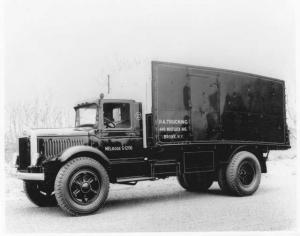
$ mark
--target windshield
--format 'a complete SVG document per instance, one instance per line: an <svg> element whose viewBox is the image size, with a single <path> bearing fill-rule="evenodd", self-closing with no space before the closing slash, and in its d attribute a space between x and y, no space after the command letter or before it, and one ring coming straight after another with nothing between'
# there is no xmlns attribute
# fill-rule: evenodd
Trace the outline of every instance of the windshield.
<svg viewBox="0 0 300 236"><path fill-rule="evenodd" d="M77 109L76 112L76 119L75 126L78 127L94 127L96 124L97 111L97 107L95 106L91 106L87 107L82 107Z"/></svg>

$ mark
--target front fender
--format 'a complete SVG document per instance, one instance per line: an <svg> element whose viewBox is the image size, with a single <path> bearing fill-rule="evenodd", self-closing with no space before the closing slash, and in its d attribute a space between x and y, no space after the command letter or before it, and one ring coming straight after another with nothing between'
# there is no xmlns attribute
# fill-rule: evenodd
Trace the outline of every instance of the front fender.
<svg viewBox="0 0 300 236"><path fill-rule="evenodd" d="M67 149L56 159L61 162L65 162L75 155L79 155L81 154L90 156L95 157L103 164L106 165L110 165L110 161L106 155L102 152L99 150L95 148L90 146L81 145L79 146L74 146Z"/></svg>

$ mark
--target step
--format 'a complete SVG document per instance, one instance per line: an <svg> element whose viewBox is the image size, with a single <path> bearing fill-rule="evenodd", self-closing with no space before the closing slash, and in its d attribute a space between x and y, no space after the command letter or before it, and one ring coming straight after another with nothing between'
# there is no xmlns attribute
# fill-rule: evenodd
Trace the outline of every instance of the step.
<svg viewBox="0 0 300 236"><path fill-rule="evenodd" d="M161 162L157 162L153 163L153 166L170 165L176 165L179 163L172 161L159 161Z"/></svg>
<svg viewBox="0 0 300 236"><path fill-rule="evenodd" d="M142 181L150 180L154 180L156 178L152 177L131 177L127 178L121 178L117 179L117 183L133 182Z"/></svg>

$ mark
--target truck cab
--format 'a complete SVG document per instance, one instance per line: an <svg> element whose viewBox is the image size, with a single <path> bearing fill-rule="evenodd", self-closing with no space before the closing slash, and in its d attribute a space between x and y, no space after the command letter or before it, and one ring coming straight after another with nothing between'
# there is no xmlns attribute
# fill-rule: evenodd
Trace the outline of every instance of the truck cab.
<svg viewBox="0 0 300 236"><path fill-rule="evenodd" d="M140 130L141 118L141 103L136 102L133 100L109 99L98 99L100 100L89 101L77 104L74 108L76 113L75 123L75 127L90 127L98 129L102 131L106 130L115 131L124 131Z"/></svg>
<svg viewBox="0 0 300 236"><path fill-rule="evenodd" d="M102 94L99 100L92 102L87 102L81 103L75 106L76 115L75 122L75 128L90 127L89 138L90 146L96 148L107 155L113 168L112 168L114 179L117 182L117 177L119 178L127 176L139 176L145 174L144 167L144 161L143 134L142 111L142 104L133 100L109 99L103 99Z"/></svg>

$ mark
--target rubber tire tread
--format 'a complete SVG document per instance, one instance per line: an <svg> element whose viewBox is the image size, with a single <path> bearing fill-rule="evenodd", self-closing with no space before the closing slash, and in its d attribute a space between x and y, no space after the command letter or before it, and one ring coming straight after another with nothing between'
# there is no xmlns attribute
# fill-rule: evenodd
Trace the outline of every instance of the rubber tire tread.
<svg viewBox="0 0 300 236"><path fill-rule="evenodd" d="M208 190L211 186L213 182L213 180L209 174L201 174L203 179L200 178L200 180L204 180L205 181L200 181L196 179L195 175L190 175L182 174L177 176L177 179L179 183L182 187L188 191L195 192L204 192Z"/></svg>
<svg viewBox="0 0 300 236"><path fill-rule="evenodd" d="M71 160L61 167L56 177L54 189L55 189L55 193L56 199L60 208L67 214L73 216L83 215L90 214L96 211L101 207L102 207L108 195L109 189L109 178L107 173L104 167L97 161L91 158L87 157L78 157ZM64 185L66 181L70 175L70 171L74 166L78 165L78 169L81 166L77 164L82 162L82 164L89 165L94 168L98 167L101 173L98 173L101 175L102 185L100 185L105 187L103 188L101 187L102 194L100 203L92 210L88 212L79 212L66 200L65 195L66 189L65 191Z"/></svg>
<svg viewBox="0 0 300 236"><path fill-rule="evenodd" d="M238 196L244 196L251 195L256 191L259 186L261 178L261 168L259 162L257 158L254 154L247 151L243 151L236 153L231 160L227 168L226 173L227 182L229 187L233 194L237 195ZM237 172L239 165L246 159L248 159L254 162L256 174L255 177L257 182L253 182L254 184L246 190L243 187L237 180Z"/></svg>
<svg viewBox="0 0 300 236"><path fill-rule="evenodd" d="M55 196L56 195L46 195L42 194L38 188L39 183L35 181L23 181L23 185L24 191L28 199L34 204L40 207L50 207L57 206L57 202Z"/></svg>

